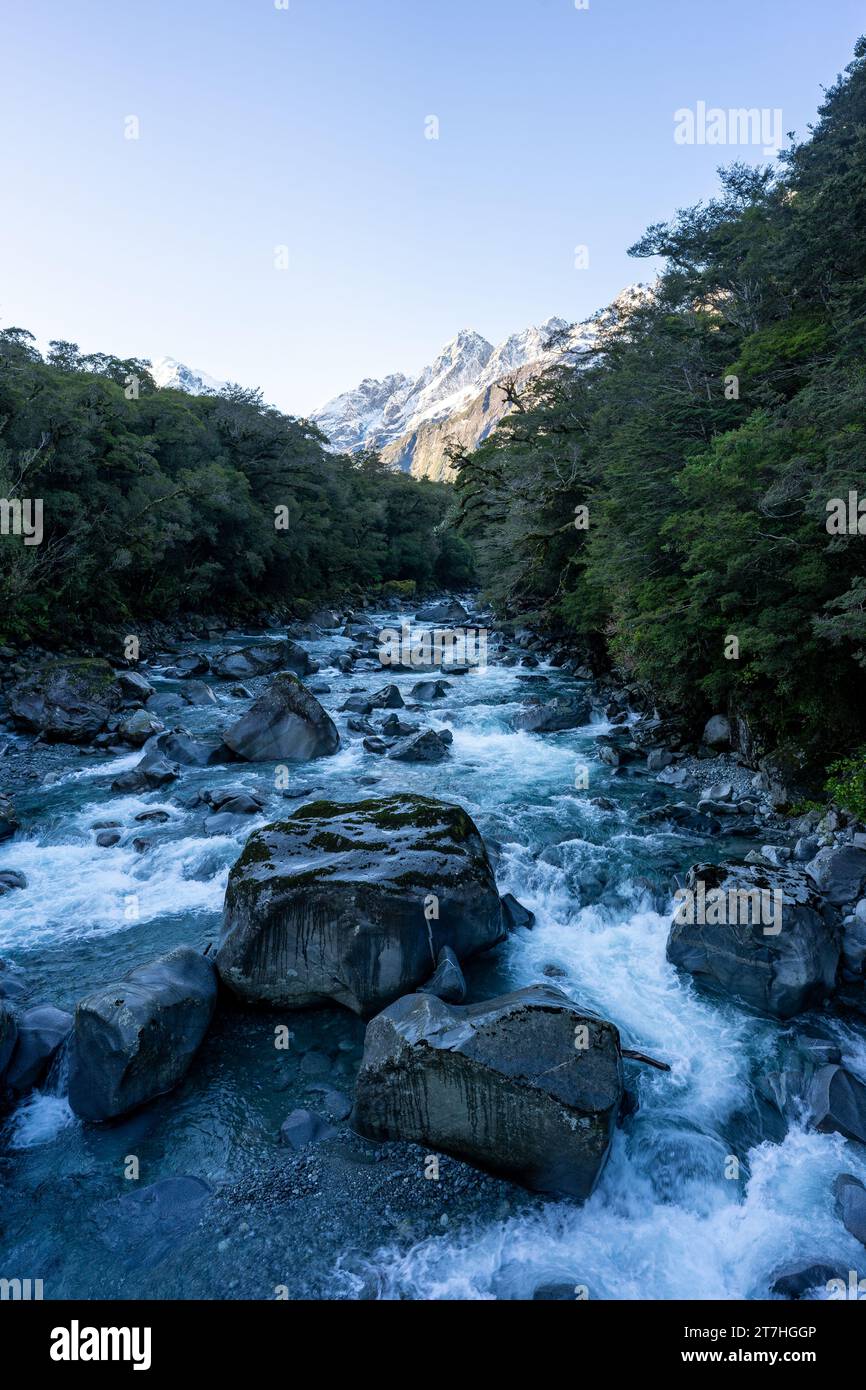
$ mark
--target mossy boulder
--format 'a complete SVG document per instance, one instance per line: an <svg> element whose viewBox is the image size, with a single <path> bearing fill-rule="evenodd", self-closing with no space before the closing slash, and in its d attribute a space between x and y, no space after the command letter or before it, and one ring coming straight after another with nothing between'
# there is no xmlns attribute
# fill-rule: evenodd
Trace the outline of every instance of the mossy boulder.
<svg viewBox="0 0 866 1390"><path fill-rule="evenodd" d="M348 804L319 801L299 808L288 820L261 828L251 836L229 876L217 964L222 981L243 999L299 1009L334 1001L365 1016L430 979L443 948L449 946L460 960L496 944L504 935L502 911L486 849L472 819L457 805L406 793Z"/></svg>
<svg viewBox="0 0 866 1390"><path fill-rule="evenodd" d="M44 663L28 674L11 691L8 698L9 711L15 724L20 728L37 733L47 740L78 743L91 741L105 726L110 715L118 709L123 698L122 687L109 663L100 659L57 659Z"/></svg>

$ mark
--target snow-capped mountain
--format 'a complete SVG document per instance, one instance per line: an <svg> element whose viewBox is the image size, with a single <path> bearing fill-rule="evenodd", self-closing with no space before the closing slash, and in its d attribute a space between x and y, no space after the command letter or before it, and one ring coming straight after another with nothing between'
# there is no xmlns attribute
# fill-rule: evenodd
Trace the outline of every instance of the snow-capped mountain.
<svg viewBox="0 0 866 1390"><path fill-rule="evenodd" d="M507 407L506 396L494 387L517 374L523 377L549 363L585 339L587 330L572 330L565 320L554 317L514 334L495 346L473 330L461 330L413 381L400 372L379 381L367 379L353 390L339 395L314 412L311 417L328 438L332 449L352 453L364 448L378 449L393 466L424 476L449 476L444 450L452 423L456 428L455 438L467 447L474 447L495 425Z"/></svg>
<svg viewBox="0 0 866 1390"><path fill-rule="evenodd" d="M163 356L152 362L151 374L157 387L179 389L191 394L199 394L205 391L219 391L226 383L212 377L207 373L189 367L169 356Z"/></svg>

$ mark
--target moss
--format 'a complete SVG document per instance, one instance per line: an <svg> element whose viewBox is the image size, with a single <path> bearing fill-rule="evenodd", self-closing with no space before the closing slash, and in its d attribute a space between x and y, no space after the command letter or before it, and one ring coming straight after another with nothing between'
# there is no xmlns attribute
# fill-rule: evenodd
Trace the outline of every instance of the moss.
<svg viewBox="0 0 866 1390"><path fill-rule="evenodd" d="M259 831L250 836L233 868L232 874L252 864L265 863L271 863L271 850Z"/></svg>

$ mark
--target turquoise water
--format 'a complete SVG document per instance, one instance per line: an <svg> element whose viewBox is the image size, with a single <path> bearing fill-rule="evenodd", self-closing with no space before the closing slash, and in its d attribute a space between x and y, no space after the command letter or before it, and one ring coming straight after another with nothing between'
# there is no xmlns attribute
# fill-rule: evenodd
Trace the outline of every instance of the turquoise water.
<svg viewBox="0 0 866 1390"><path fill-rule="evenodd" d="M224 1010L179 1090L114 1126L87 1127L71 1117L60 1078L7 1116L0 1138L0 1276L44 1277L47 1297L273 1297L277 1285L295 1297L526 1298L540 1282L572 1283L604 1298L765 1298L777 1268L801 1257L857 1266L862 1250L833 1214L832 1181L841 1170L866 1175L860 1149L839 1137L791 1129L782 1144L763 1142L751 1085L772 1065L786 1028L700 994L664 960L675 875L694 863L743 853L742 843L648 830L635 821L648 796L663 794L651 775L616 775L594 756L605 722L543 737L510 730L522 699L569 690L571 679L543 664L539 683L518 668L496 664L453 679L447 700L402 718L453 730L452 757L435 766L394 763L367 753L336 711L351 690L375 690L394 678L406 697L418 674L372 671L341 676L327 663L353 642L332 635L306 645L333 689L320 697L342 731L337 755L291 769L297 800L282 797L269 764L186 769L172 787L140 796L110 792L110 781L140 757L71 756L58 782L15 798L25 830L0 849L0 867L24 870L29 888L0 899L0 954L22 969L30 1000L71 1007L84 993L179 944L216 941L227 873L251 829L320 794L347 801L403 788L460 802L495 848L499 891L510 891L537 915L534 931L521 931L466 972L476 998L554 975L563 989L616 1022L625 1042L670 1063L669 1074L630 1064L627 1079L640 1105L619 1130L598 1189L584 1206L507 1194L491 1180L467 1203L445 1193L432 1229L408 1230L399 1213L411 1204L412 1160L398 1160L410 1197L391 1198L395 1170L345 1136L300 1165L277 1143L280 1123L295 1105L310 1104L311 1071L300 1066L307 1051L328 1060L327 1084L350 1094L364 1025L339 1009L294 1016ZM114 1204L135 1186L123 1173L129 1155L138 1159L140 1185L183 1173L204 1178L217 1195L206 1218L156 1262L136 1257L116 1232ZM262 818L245 817L236 835L209 837L203 831L204 809L184 809L175 798L206 787L253 790L267 802ZM214 732L236 719L248 704L229 696L230 682L215 682L218 704L165 718L195 732ZM866 1080L866 1047L859 1031L834 1026L850 1069ZM107 818L122 823L119 847L98 849L91 826ZM274 1051L274 1028L285 1021L295 1034L290 1055ZM165 809L165 825L136 822L138 813ZM617 804L613 814L589 804L599 794ZM589 767L589 790L576 789L575 772ZM131 847L140 834L153 842L147 854ZM739 1178L726 1178L731 1155L739 1161ZM183 688L147 672L161 690ZM393 614L371 619L376 629L393 624Z"/></svg>

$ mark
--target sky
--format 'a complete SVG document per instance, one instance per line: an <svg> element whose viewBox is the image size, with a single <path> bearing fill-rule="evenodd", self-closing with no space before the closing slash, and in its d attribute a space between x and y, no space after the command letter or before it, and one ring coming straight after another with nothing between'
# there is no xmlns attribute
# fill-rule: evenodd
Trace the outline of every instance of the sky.
<svg viewBox="0 0 866 1390"><path fill-rule="evenodd" d="M866 12L858 0L496 0L46 0L27 5L0 0L0 326L28 327L43 348L52 337L77 341L83 350L150 358L168 355L219 378L259 387L279 408L302 415L364 378L419 371L460 328L473 328L493 342L554 314L577 322L607 303L627 284L653 279L655 265L626 255L645 228L713 194L718 166L740 159L764 163L762 146L677 142L675 112L706 107L781 110L781 130L804 136L826 89L850 61Z"/></svg>

